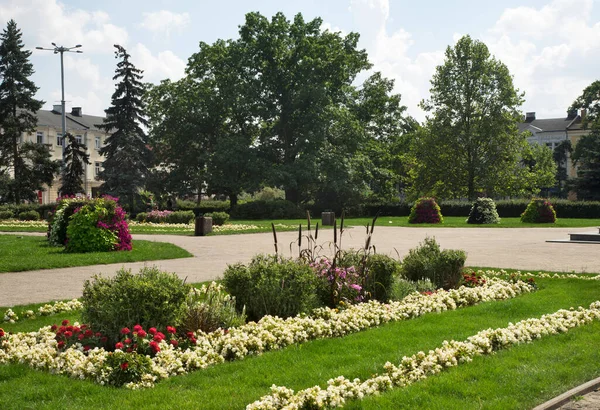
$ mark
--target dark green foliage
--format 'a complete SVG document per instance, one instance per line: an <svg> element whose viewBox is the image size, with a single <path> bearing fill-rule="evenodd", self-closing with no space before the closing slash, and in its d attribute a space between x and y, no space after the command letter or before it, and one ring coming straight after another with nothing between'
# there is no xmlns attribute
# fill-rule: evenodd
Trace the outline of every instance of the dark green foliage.
<svg viewBox="0 0 600 410"><path fill-rule="evenodd" d="M152 361L149 356L135 353L119 352L113 352L107 356L105 364L112 369L108 378L108 384L112 386L119 387L131 382L140 382L142 375L147 374L152 372Z"/></svg>
<svg viewBox="0 0 600 410"><path fill-rule="evenodd" d="M293 219L302 218L306 215L304 210L290 201L284 200L272 200L270 201L254 201L240 204L232 208L231 213L231 217L234 219L252 220L253 219Z"/></svg>
<svg viewBox="0 0 600 410"><path fill-rule="evenodd" d="M552 223L556 222L556 213L550 201L543 199L539 199L533 198L521 216L521 222L534 223Z"/></svg>
<svg viewBox="0 0 600 410"><path fill-rule="evenodd" d="M490 198L478 198L473 204L468 218L466 223L473 224L495 224L500 223L500 219L494 201Z"/></svg>
<svg viewBox="0 0 600 410"><path fill-rule="evenodd" d="M51 234L49 238L51 245L58 246L64 246L67 240L67 230L70 218L74 213L76 209L86 204L88 199L83 198L81 199L70 199L59 203L55 212L51 217L49 221L50 231ZM60 209L64 209L60 212L58 212Z"/></svg>
<svg viewBox="0 0 600 410"><path fill-rule="evenodd" d="M211 217L213 225L220 226L220 225L224 225L229 219L230 215L224 212L215 212L211 213L207 213L203 215L206 217Z"/></svg>
<svg viewBox="0 0 600 410"><path fill-rule="evenodd" d="M229 212L230 208L229 201L207 200L202 200L199 205L197 202L188 200L177 200L176 204L178 210L189 210L202 214L210 212Z"/></svg>
<svg viewBox="0 0 600 410"><path fill-rule="evenodd" d="M139 196L138 192L144 185L151 166L151 153L148 139L142 127L149 125L145 117L145 105L142 100L144 89L142 82L142 71L138 69L129 61L130 56L123 47L116 45L115 57L122 60L117 63L116 73L112 80L120 80L112 97L111 106L105 110L106 116L102 124L96 126L110 134L100 152L105 158L100 178L104 181L100 189L102 193L107 194L120 199L122 204L128 207L130 212L135 212L135 203Z"/></svg>
<svg viewBox="0 0 600 410"><path fill-rule="evenodd" d="M55 174L58 170L58 162L52 161L47 147L42 145L30 143L20 144L21 135L25 132L34 132L37 121L34 113L42 107L43 101L33 99L38 89L29 78L34 74L33 65L28 61L32 51L26 50L22 38L22 33L17 27L15 20L10 19L0 38L0 176L6 173L11 168L14 176L0 179L0 191L4 191L3 200L18 204L25 200L36 200L36 190L42 189L43 184L51 185Z"/></svg>
<svg viewBox="0 0 600 410"><path fill-rule="evenodd" d="M35 221L40 220L40 214L36 211L31 210L33 211L26 211L19 213L18 218L19 220L28 221Z"/></svg>
<svg viewBox="0 0 600 410"><path fill-rule="evenodd" d="M62 171L60 193L61 196L73 195L86 192L83 186L84 168L84 164L90 164L89 158L89 154L86 152L87 148L83 143L79 143L76 138L71 134L67 132L66 139L66 143L64 155L66 163Z"/></svg>
<svg viewBox="0 0 600 410"><path fill-rule="evenodd" d="M258 320L265 315L275 315L283 318L295 316L300 313L306 313L318 305L316 294L317 279L311 268L307 264L287 259L277 255L256 255L249 265L237 264L228 266L223 275L223 283L228 293L236 298L236 307L240 313L245 307L249 320Z"/></svg>
<svg viewBox="0 0 600 410"><path fill-rule="evenodd" d="M165 222L169 224L187 224L191 222L194 218L194 213L191 211L174 211L166 216Z"/></svg>
<svg viewBox="0 0 600 410"><path fill-rule="evenodd" d="M13 212L11 211L5 210L7 211L1 210L0 213L0 220L4 220L13 218Z"/></svg>
<svg viewBox="0 0 600 410"><path fill-rule="evenodd" d="M90 325L94 330L103 333L109 338L109 343L114 344L120 337L120 330L124 327L133 328L137 323L146 329L152 327L163 329L167 326L177 326L181 323L185 309L184 305L191 286L186 284L175 274L161 271L156 267L143 267L138 274L132 274L131 270L121 269L113 279L95 275L91 281L87 279L84 285L82 303L83 303L82 316L83 322Z"/></svg>
<svg viewBox="0 0 600 410"><path fill-rule="evenodd" d="M135 220L138 222L145 222L147 217L147 213L145 212L141 212L136 215Z"/></svg>
<svg viewBox="0 0 600 410"><path fill-rule="evenodd" d="M443 223L443 218L441 213L440 208L434 198L419 198L415 203L411 209L409 217L409 223Z"/></svg>
<svg viewBox="0 0 600 410"><path fill-rule="evenodd" d="M466 260L466 255L464 251L460 250L447 250L441 251L435 239L427 237L417 248L410 250L408 255L402 260L402 274L408 279L412 281L416 281L420 279L428 279L432 281L437 288L451 289L456 287L460 281L462 276L462 269Z"/></svg>

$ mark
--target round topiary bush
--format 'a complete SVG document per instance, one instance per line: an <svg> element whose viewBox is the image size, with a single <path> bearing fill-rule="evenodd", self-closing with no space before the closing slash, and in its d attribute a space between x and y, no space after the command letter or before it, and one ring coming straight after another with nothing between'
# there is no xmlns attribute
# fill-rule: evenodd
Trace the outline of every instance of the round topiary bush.
<svg viewBox="0 0 600 410"><path fill-rule="evenodd" d="M496 224L500 223L500 218L497 211L495 203L491 198L477 198L472 207L468 218L466 223L473 224Z"/></svg>
<svg viewBox="0 0 600 410"><path fill-rule="evenodd" d="M548 200L542 199L533 198L521 216L521 222L532 223L556 223L556 213L552 204Z"/></svg>
<svg viewBox="0 0 600 410"><path fill-rule="evenodd" d="M4 220L13 218L13 214L12 212L8 210L3 210L5 211L0 211L0 220Z"/></svg>
<svg viewBox="0 0 600 410"><path fill-rule="evenodd" d="M19 220L26 221L36 221L40 220L40 215L37 211L31 210L30 211L26 211L19 213L18 218Z"/></svg>
<svg viewBox="0 0 600 410"><path fill-rule="evenodd" d="M439 223L443 223L443 217L439 206L436 202L434 198L419 198L415 203L411 209L409 217L409 223L429 223L434 224Z"/></svg>

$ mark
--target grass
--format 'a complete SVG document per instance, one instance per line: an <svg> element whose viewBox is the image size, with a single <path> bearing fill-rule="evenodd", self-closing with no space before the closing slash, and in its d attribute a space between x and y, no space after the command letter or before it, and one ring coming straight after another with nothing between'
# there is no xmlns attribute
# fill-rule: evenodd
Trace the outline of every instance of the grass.
<svg viewBox="0 0 600 410"><path fill-rule="evenodd" d="M408 217L392 217L380 216L376 222L376 226L438 228L512 228L546 228L550 227L563 228L571 228L594 227L600 226L600 219L596 219L558 218L555 224L544 224L522 223L519 218L502 218L500 224L475 225L466 223L466 217L444 217L444 224L408 224ZM297 230L300 224L304 232L307 228L307 219L294 219L292 220L230 220L227 224L236 225L252 225L257 228L238 230L225 230L221 232L214 232L208 235L227 235L249 233L258 233L271 232L271 224L274 223L278 232ZM188 228L170 227L167 223L159 228L132 225L130 229L132 234L160 234L193 235L194 226L190 224ZM3 225L0 220L0 232L47 232L47 227L43 226L37 227L25 226ZM345 227L361 227L371 223L373 218L346 218ZM311 227L314 231L315 224L319 221L319 229L331 229L331 226L321 226L320 220L314 218Z"/></svg>
<svg viewBox="0 0 600 410"><path fill-rule="evenodd" d="M381 371L385 361L398 362L404 356L438 347L444 340L463 340L483 329L507 326L508 323L579 305L586 306L600 297L600 282L595 281L539 279L539 292L500 302L493 302L454 311L428 315L405 322L393 323L338 339L319 340L235 362L227 363L161 382L153 389L141 391L107 388L91 383L48 374L15 364L0 366L0 397L11 397L3 403L3 408L104 408L123 407L166 408L238 409L268 393L271 384L283 385L297 390L319 384L323 387L329 378L340 376L366 378ZM576 385L599 376L600 351L596 348L600 334L600 323L596 322L562 335L548 337L534 343L513 348L489 357L481 357L407 388L394 390L379 396L348 404L348 408L410 408L455 409L485 408L500 409L528 409ZM4 327L8 330L28 330L25 322ZM65 316L43 318L46 324L57 323ZM31 322L32 330L41 324Z"/></svg>
<svg viewBox="0 0 600 410"><path fill-rule="evenodd" d="M133 251L113 252L65 253L61 247L53 247L49 245L45 237L33 236L0 235L0 272L9 272L70 267L78 266L145 261L191 257L190 253L179 247L168 243L133 240Z"/></svg>

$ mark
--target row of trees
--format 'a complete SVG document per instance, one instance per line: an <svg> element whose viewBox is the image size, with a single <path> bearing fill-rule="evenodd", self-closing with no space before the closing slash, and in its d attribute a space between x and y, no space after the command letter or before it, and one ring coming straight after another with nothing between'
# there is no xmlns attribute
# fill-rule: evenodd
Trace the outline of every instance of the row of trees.
<svg viewBox="0 0 600 410"><path fill-rule="evenodd" d="M390 201L403 192L412 197L428 194L444 198L474 197L482 193L499 196L529 195L554 184L556 168L551 152L546 146L529 145L517 127L523 94L516 90L507 67L491 56L485 44L465 36L453 47L447 47L445 63L437 68L431 82L431 97L420 105L428 114L423 126L407 115L399 94L392 93L394 83L377 72L367 76L371 67L366 52L357 48L358 35L322 31L320 18L306 22L299 14L290 22L281 12L269 20L258 13L248 13L237 40L219 40L212 44L200 43L199 51L190 57L184 78L175 82L166 80L155 86L142 84L142 72L133 66L125 49L115 45L118 62L115 77L118 83L103 124L98 125L110 135L101 153L105 156L102 191L120 198L133 209L141 187L162 195L186 195L203 193L227 195L234 205L242 191L251 192L265 185L283 187L287 199L296 203L312 201L336 209L362 201ZM11 90L0 94L0 109L3 130L0 148L0 172L18 163L13 151L20 133L35 129L33 114L43 102L23 104L21 99L8 100ZM10 88L10 68L20 73L20 85L33 72L26 51L20 51L24 61L19 68L3 55L3 47L22 48L22 44L10 44L5 40L17 29L9 24L0 49L0 86ZM74 153L63 171L63 187L77 187L77 164L88 159ZM594 90L586 90L574 105L589 107L593 130L599 116L592 113ZM586 170L590 151L598 147L586 141L583 145L586 154L573 155ZM2 197L17 201L30 198L9 189ZM15 181L25 181L23 167L13 166ZM18 184L5 176L5 188ZM32 101L37 88L31 83L29 97ZM28 190L52 181L50 176ZM11 120L5 105L17 113ZM24 150L28 144L20 144L17 149ZM358 87L357 78L365 78Z"/></svg>

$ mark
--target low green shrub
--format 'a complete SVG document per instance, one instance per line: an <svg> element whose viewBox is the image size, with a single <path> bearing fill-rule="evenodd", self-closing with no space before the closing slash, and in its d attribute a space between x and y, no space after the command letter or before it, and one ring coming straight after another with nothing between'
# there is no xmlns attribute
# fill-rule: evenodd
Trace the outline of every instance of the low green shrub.
<svg viewBox="0 0 600 410"><path fill-rule="evenodd" d="M548 200L543 199L539 199L533 198L521 216L521 222L532 223L556 223L556 213L552 205Z"/></svg>
<svg viewBox="0 0 600 410"><path fill-rule="evenodd" d="M13 218L13 212L8 210L2 211L0 211L0 220L4 220Z"/></svg>
<svg viewBox="0 0 600 410"><path fill-rule="evenodd" d="M177 200L177 209L181 211L193 211L198 213L198 215L210 212L228 212L230 209L230 205L229 201L207 200L202 200L199 205L196 201L184 200Z"/></svg>
<svg viewBox="0 0 600 410"><path fill-rule="evenodd" d="M93 329L107 336L109 346L113 345L119 338L121 329L125 327L131 328L138 324L145 328L156 327L177 326L181 323L185 313L185 303L191 286L186 284L175 274L161 271L156 267L143 267L138 274L132 274L131 270L121 269L112 279L96 275L90 280L85 280L82 300L82 320Z"/></svg>
<svg viewBox="0 0 600 410"><path fill-rule="evenodd" d="M468 218L466 223L473 224L495 224L500 223L500 218L496 209L496 206L494 202L491 198L478 198L473 204Z"/></svg>
<svg viewBox="0 0 600 410"><path fill-rule="evenodd" d="M392 285L390 295L390 299L395 301L399 301L403 299L407 296L415 292L419 292L421 293L428 292L434 292L436 288L432 281L428 279L422 279L415 282L402 278L397 278Z"/></svg>
<svg viewBox="0 0 600 410"><path fill-rule="evenodd" d="M146 222L147 217L147 213L145 212L141 212L136 215L135 220L138 222Z"/></svg>
<svg viewBox="0 0 600 410"><path fill-rule="evenodd" d="M434 198L419 198L415 203L411 209L409 217L409 223L430 223L432 224L443 223L443 218L441 213L440 208Z"/></svg>
<svg viewBox="0 0 600 410"><path fill-rule="evenodd" d="M194 211L175 211L168 214L165 218L165 222L169 224L188 224L194 220Z"/></svg>
<svg viewBox="0 0 600 410"><path fill-rule="evenodd" d="M236 309L242 313L244 306L249 320L258 320L265 315L273 315L285 318L308 312L318 305L316 294L317 279L312 270L308 265L276 255L256 255L248 265L238 264L228 266L223 275L223 283L227 292L236 298Z"/></svg>
<svg viewBox="0 0 600 410"><path fill-rule="evenodd" d="M36 211L32 210L30 211L24 211L20 213L19 212L18 218L19 220L26 221L35 221L40 220L40 214Z"/></svg>
<svg viewBox="0 0 600 410"><path fill-rule="evenodd" d="M232 218L237 219L251 220L272 219L291 219L302 218L306 216L304 209L290 201L277 199L279 200L270 200L266 201L262 200L243 203L244 204L239 204L232 208L230 213Z"/></svg>
<svg viewBox="0 0 600 410"><path fill-rule="evenodd" d="M223 225L227 223L230 217L230 215L225 212L214 212L212 213L207 213L203 215L206 217L211 217L213 225L218 226L219 226Z"/></svg>
<svg viewBox="0 0 600 410"><path fill-rule="evenodd" d="M462 277L462 271L466 258L465 252L461 250L447 250L441 251L435 239L427 237L417 248L410 250L408 255L403 259L401 272L404 277L412 281L416 281L425 278L431 280L437 288L442 288L446 289L455 288L459 283Z"/></svg>
<svg viewBox="0 0 600 410"><path fill-rule="evenodd" d="M199 330L209 333L219 328L226 329L239 326L245 323L246 316L243 308L241 313L236 312L236 306L235 297L232 297L225 292L222 285L215 282L213 282L207 286L203 285L200 289L192 288L187 298L185 306L185 312L180 327L180 333L194 332Z"/></svg>

